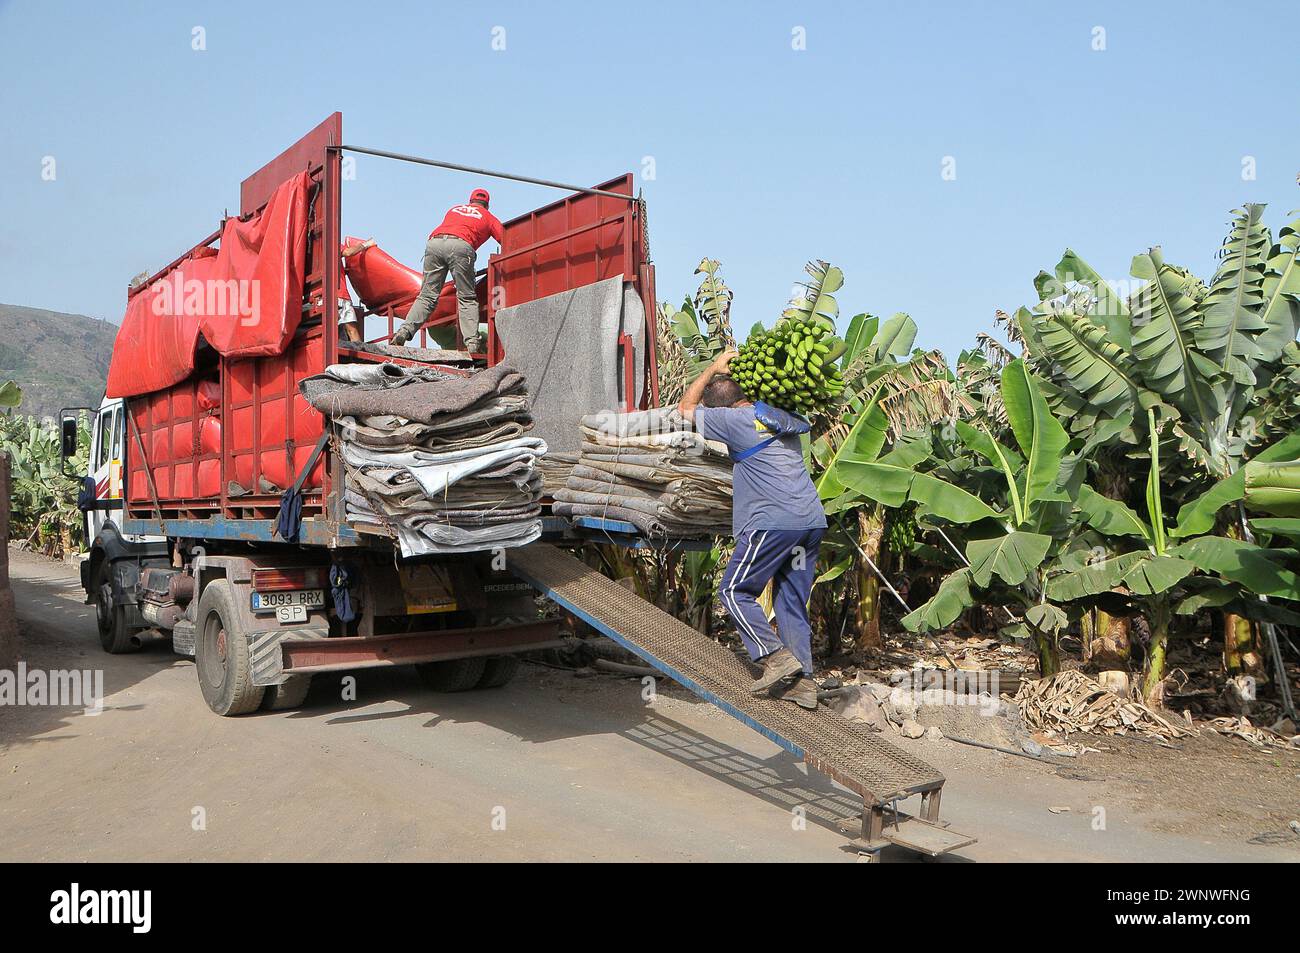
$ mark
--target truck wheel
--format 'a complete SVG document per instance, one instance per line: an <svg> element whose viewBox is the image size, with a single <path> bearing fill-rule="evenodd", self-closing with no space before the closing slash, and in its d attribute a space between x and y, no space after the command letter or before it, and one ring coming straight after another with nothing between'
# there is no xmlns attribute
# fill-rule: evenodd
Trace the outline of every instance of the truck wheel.
<svg viewBox="0 0 1300 953"><path fill-rule="evenodd" d="M310 675L293 676L281 684L266 687L261 707L265 710L286 710L298 708L303 704L309 692L312 679Z"/></svg>
<svg viewBox="0 0 1300 953"><path fill-rule="evenodd" d="M502 687L511 681L518 671L521 663L519 657L515 655L507 655L488 658L485 670L476 687L482 689L488 689Z"/></svg>
<svg viewBox="0 0 1300 953"><path fill-rule="evenodd" d="M204 590L197 613L198 625L195 656L199 682L203 696L212 711L219 715L230 716L248 713L257 709L263 698L264 688L253 685L248 643L240 626L229 584L222 579L208 584Z"/></svg>
<svg viewBox="0 0 1300 953"><path fill-rule="evenodd" d="M124 654L136 651L140 648L140 644L131 638L131 631L126 621L126 607L114 603L111 581L111 565L104 561L96 572L94 583L94 600L99 638L103 650L110 654Z"/></svg>
<svg viewBox="0 0 1300 953"><path fill-rule="evenodd" d="M418 665L417 670L425 684L436 691L445 692L457 692L469 690L477 686L484 675L488 660L483 657L471 657Z"/></svg>

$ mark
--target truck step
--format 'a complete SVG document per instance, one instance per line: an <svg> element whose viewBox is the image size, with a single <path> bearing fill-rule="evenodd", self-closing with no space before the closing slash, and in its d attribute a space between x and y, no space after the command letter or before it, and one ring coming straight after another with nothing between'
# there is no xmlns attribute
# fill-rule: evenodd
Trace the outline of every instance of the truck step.
<svg viewBox="0 0 1300 953"><path fill-rule="evenodd" d="M697 695L735 717L862 798L869 805L939 790L945 779L938 770L876 734L860 728L823 706L809 712L783 700L749 694L748 686L754 677L733 653L562 550L546 544L537 543L507 551L508 569L552 600Z"/></svg>

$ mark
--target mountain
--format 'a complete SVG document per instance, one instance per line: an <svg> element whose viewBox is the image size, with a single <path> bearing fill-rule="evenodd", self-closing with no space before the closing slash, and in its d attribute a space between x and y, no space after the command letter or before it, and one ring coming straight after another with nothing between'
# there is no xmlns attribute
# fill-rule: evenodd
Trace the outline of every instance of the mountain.
<svg viewBox="0 0 1300 953"><path fill-rule="evenodd" d="M104 392L110 355L118 329L118 325L85 316L0 303L0 383L11 378L22 387L23 399L16 412L40 417L57 415L61 407L83 406L98 407Z"/></svg>

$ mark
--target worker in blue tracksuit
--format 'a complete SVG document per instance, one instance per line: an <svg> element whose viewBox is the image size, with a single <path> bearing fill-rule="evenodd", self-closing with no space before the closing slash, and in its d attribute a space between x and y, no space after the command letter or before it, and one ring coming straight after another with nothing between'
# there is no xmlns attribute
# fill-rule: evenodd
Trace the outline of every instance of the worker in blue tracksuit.
<svg viewBox="0 0 1300 953"><path fill-rule="evenodd" d="M807 606L814 580L819 546L827 524L824 509L804 463L800 435L810 430L805 418L762 403L752 404L726 373L735 351L725 351L690 386L677 406L683 417L692 422L703 437L726 444L733 461L733 533L736 545L718 592L751 657L763 670L751 687L755 694L771 692L810 710L817 708L817 685L812 676L811 634ZM775 632L757 600L770 580L774 584Z"/></svg>

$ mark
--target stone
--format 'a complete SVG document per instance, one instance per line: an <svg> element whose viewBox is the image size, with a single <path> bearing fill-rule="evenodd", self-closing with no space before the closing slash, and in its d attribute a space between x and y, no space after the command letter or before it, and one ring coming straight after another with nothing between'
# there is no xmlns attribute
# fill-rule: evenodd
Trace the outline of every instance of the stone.
<svg viewBox="0 0 1300 953"><path fill-rule="evenodd" d="M924 734L926 739L932 741L939 741L944 739L944 735L941 729L936 726L931 726L926 729Z"/></svg>
<svg viewBox="0 0 1300 953"><path fill-rule="evenodd" d="M888 699L893 690L891 686L876 682L866 683L866 689L872 694L876 701L882 703Z"/></svg>
<svg viewBox="0 0 1300 953"><path fill-rule="evenodd" d="M828 702L830 707L846 719L866 726L874 731L882 731L887 723L887 718L875 696L869 691L857 686L846 686Z"/></svg>
<svg viewBox="0 0 1300 953"><path fill-rule="evenodd" d="M901 727L901 732L904 737L911 739L917 739L921 737L925 734L925 728L914 720L909 719L904 721Z"/></svg>

